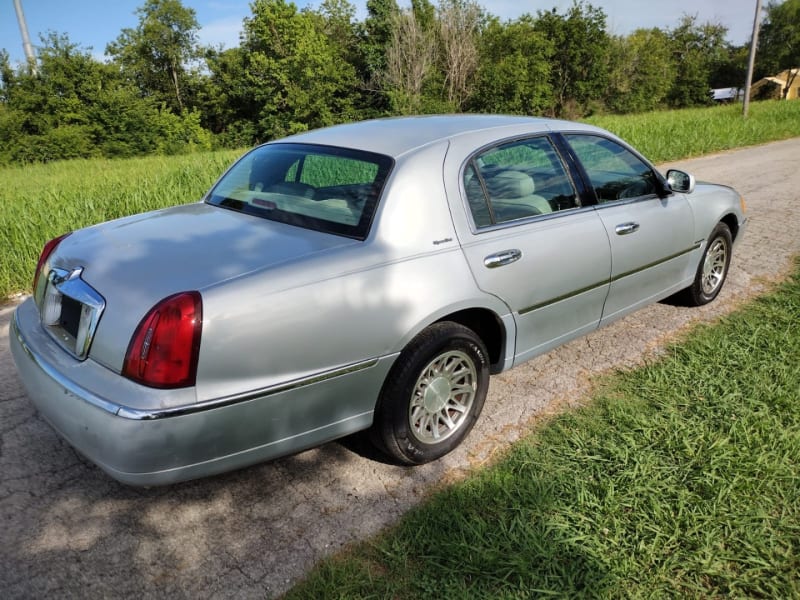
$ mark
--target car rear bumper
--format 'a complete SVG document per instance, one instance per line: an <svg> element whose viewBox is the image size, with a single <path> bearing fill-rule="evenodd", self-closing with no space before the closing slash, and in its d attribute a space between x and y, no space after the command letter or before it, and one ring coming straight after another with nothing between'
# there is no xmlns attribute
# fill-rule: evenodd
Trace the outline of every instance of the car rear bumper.
<svg viewBox="0 0 800 600"><path fill-rule="evenodd" d="M17 308L11 323L9 340L13 358L28 395L42 416L76 449L114 478L126 484L145 486L166 484L216 474L302 450L368 427L371 423L375 400L394 357L382 359L334 377L318 378L307 383L270 390L220 403L206 403L167 409L130 409L75 382L70 369L102 369L126 386L131 383L90 360L61 364L60 352L40 327L35 307L28 301ZM351 399L346 404L335 399Z"/></svg>

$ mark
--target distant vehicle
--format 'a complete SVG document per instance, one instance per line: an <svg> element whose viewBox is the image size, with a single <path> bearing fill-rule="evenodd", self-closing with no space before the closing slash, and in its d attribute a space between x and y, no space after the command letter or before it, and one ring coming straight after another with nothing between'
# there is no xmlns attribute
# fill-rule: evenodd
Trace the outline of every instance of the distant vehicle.
<svg viewBox="0 0 800 600"><path fill-rule="evenodd" d="M368 428L377 445L398 463L422 464L447 454L467 436L483 407L490 377L650 303L680 292L690 305L712 302L725 282L734 242L742 238L745 226L744 202L730 187L696 183L691 175L673 169L663 176L629 145L602 129L572 122L520 117L464 115L388 119L330 127L262 145L247 153L222 176L201 202L120 219L63 235L45 244L36 269L33 296L17 307L11 327L11 349L23 383L38 410L67 441L114 478L132 485L155 485L211 475L305 449Z"/></svg>
<svg viewBox="0 0 800 600"><path fill-rule="evenodd" d="M713 100L718 103L730 103L742 100L744 97L744 91L740 88L730 87L732 88L719 88L710 90L711 95Z"/></svg>

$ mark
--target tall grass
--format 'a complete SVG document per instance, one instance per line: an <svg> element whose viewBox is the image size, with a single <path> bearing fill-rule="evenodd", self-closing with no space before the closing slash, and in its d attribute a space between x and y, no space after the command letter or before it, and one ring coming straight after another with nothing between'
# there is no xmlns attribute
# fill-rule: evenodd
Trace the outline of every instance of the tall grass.
<svg viewBox="0 0 800 600"><path fill-rule="evenodd" d="M242 152L236 150L172 157L156 157L121 160L93 159L4 168L0 169L0 301L17 292L29 290L38 254L45 241L64 232L114 218L199 199L218 176ZM589 120L614 132L627 140L655 162L670 160L800 135L800 101L753 103L750 118L743 121L739 105L652 113L640 115L598 117Z"/></svg>
<svg viewBox="0 0 800 600"><path fill-rule="evenodd" d="M236 150L179 156L138 158L125 160L98 159L65 161L0 169L0 286L0 300L15 292L29 290L38 255L44 242L62 233L107 220L168 206L197 201L223 171L242 152Z"/></svg>
<svg viewBox="0 0 800 600"><path fill-rule="evenodd" d="M286 598L486 599L558 598L800 598L800 408L797 401L800 388L800 261L793 278L774 295L759 300L715 326L700 327L685 344L672 347L663 360L606 382L606 387L586 408L559 416L516 445L500 463L440 492L405 518L396 528L321 565Z"/></svg>
<svg viewBox="0 0 800 600"><path fill-rule="evenodd" d="M586 120L590 123L608 129L633 145L653 162L664 162L773 141L800 136L800 101L770 101L751 104L748 119L742 119L742 107L738 104L703 108L653 112L644 114L616 116L611 115L594 117Z"/></svg>

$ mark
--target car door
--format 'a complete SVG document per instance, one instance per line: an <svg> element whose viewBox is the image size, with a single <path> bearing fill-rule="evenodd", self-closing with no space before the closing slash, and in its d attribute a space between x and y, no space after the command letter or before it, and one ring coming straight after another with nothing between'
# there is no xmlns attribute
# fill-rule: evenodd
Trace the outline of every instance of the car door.
<svg viewBox="0 0 800 600"><path fill-rule="evenodd" d="M664 189L652 167L625 146L605 136L573 133L564 136L583 167L588 185L594 191L597 201L596 210L608 234L612 256L611 283L602 318L603 322L615 319L636 308L661 298L679 288L686 274L692 251L698 247L693 238L693 213L685 196L681 194L663 194Z"/></svg>
<svg viewBox="0 0 800 600"><path fill-rule="evenodd" d="M572 181L549 136L541 135L492 146L471 157L461 171L460 194L471 220L469 232L459 232L462 248L477 283L481 289L502 299L512 310L517 328L515 363L521 362L552 347L597 327L607 292L611 265L609 243L601 220L592 207L581 206Z"/></svg>

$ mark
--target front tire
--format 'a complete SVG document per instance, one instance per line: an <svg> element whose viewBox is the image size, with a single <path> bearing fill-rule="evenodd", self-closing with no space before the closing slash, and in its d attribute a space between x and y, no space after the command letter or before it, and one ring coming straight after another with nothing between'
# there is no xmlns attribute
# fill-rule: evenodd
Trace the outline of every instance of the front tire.
<svg viewBox="0 0 800 600"><path fill-rule="evenodd" d="M440 322L429 327L416 336L401 353L385 381L377 406L372 431L372 438L378 447L398 462L409 465L422 464L438 459L456 448L470 431L481 412L488 388L489 376L488 354L482 340L471 330L454 322Z"/></svg>
<svg viewBox="0 0 800 600"><path fill-rule="evenodd" d="M721 290L727 276L731 258L732 244L732 237L729 227L723 223L719 223L714 229L708 239L705 252L699 263L693 284L681 292L681 297L689 306L701 306L714 300Z"/></svg>

